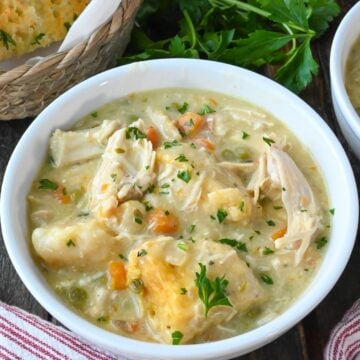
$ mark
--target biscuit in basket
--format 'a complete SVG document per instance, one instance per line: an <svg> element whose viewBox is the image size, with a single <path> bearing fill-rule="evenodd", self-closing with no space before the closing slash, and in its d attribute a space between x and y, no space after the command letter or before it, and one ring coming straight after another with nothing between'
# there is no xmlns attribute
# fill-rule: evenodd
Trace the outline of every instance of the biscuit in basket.
<svg viewBox="0 0 360 360"><path fill-rule="evenodd" d="M90 0L0 0L0 61L13 57L22 55L30 52L38 48L47 46L57 41L64 39L69 28L76 18L84 9Z"/></svg>

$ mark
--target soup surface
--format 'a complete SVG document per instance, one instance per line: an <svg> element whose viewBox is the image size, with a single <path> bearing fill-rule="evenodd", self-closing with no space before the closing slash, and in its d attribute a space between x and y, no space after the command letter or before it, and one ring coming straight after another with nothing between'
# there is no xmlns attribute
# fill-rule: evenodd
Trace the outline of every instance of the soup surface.
<svg viewBox="0 0 360 360"><path fill-rule="evenodd" d="M352 47L348 59L346 68L345 81L346 88L351 102L360 117L360 36Z"/></svg>
<svg viewBox="0 0 360 360"><path fill-rule="evenodd" d="M326 190L316 165L307 151L286 127L267 113L239 99L206 91L178 89L168 89L130 95L108 104L80 120L69 130L57 130L51 135L48 156L32 186L28 199L32 244L34 256L50 285L71 308L97 325L125 336L149 341L176 344L207 342L240 334L268 322L280 314L299 297L311 280L321 261L333 210L329 212Z"/></svg>

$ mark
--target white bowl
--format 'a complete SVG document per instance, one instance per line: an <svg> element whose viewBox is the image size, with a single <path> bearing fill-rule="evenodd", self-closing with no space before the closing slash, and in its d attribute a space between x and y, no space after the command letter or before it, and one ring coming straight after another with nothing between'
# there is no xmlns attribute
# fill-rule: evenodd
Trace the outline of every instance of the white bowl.
<svg viewBox="0 0 360 360"><path fill-rule="evenodd" d="M332 44L330 58L330 68L331 90L332 98L335 112L340 126L345 137L356 155L360 160L360 118L351 103L346 91L344 83L344 78L347 59L353 44L360 35L360 1L357 4L353 6L343 19L340 24L337 30Z"/></svg>
<svg viewBox="0 0 360 360"><path fill-rule="evenodd" d="M303 101L277 83L247 70L225 64L199 60L174 59L142 62L120 67L100 74L76 86L60 97L44 110L30 126L18 144L11 158L6 171L2 188L1 211L2 230L8 253L19 275L29 290L45 309L66 326L89 341L110 350L136 359L192 359L226 359L244 354L268 343L278 337L302 319L326 296L340 276L352 251L358 223L358 196L352 169L341 145L324 121ZM134 92L170 87L207 89L242 98L266 110L285 123L311 152L326 181L331 206L336 208L331 234L322 265L310 285L299 299L282 314L267 324L244 334L224 340L203 344L174 346L143 342L116 335L93 325L67 308L50 288L30 255L29 237L26 212L26 199L31 183L44 159L50 135L55 128L68 128L79 118L112 100Z"/></svg>

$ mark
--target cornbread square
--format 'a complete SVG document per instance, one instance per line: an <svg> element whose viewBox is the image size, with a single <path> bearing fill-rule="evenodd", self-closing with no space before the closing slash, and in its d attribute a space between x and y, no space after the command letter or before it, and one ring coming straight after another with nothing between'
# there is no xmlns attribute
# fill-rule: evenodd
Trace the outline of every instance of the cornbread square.
<svg viewBox="0 0 360 360"><path fill-rule="evenodd" d="M71 25L77 17L84 9L90 0L0 0L0 61L25 54L41 47L45 47L57 41L63 40L67 32Z"/></svg>

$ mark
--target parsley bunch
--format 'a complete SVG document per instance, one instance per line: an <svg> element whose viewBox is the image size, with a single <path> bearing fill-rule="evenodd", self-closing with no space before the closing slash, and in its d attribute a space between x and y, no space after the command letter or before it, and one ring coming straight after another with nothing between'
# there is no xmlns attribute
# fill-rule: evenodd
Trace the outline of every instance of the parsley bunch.
<svg viewBox="0 0 360 360"><path fill-rule="evenodd" d="M325 32L333 18L339 13L339 8L335 0L249 0L245 1L235 0L145 0L137 16L137 25L133 32L131 42L124 57L119 60L119 64L158 58L203 58L223 62L254 69L270 64L275 66L275 79L293 91L298 93L306 87L318 71L318 65L312 54L310 43Z"/></svg>

